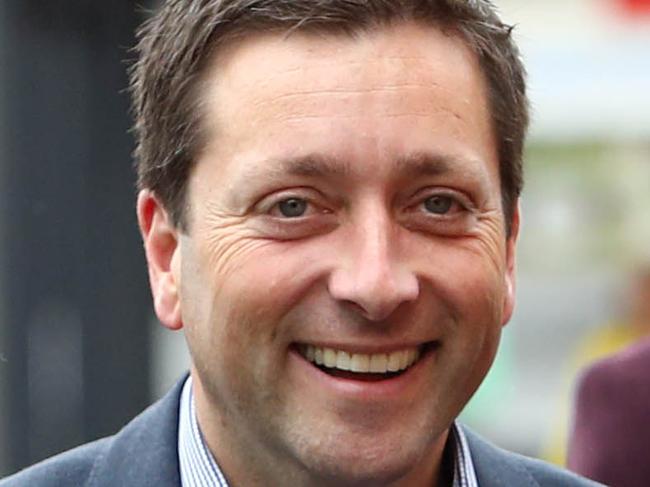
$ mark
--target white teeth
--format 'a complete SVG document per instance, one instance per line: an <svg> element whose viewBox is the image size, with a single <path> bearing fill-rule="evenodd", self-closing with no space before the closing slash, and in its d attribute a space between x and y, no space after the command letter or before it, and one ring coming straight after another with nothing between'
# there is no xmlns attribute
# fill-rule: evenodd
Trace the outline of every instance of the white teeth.
<svg viewBox="0 0 650 487"><path fill-rule="evenodd" d="M416 355L417 353L415 350L411 350L410 349L408 358L407 363L409 362L411 363L416 359Z"/></svg>
<svg viewBox="0 0 650 487"><path fill-rule="evenodd" d="M306 347L306 357L308 360L313 362L315 357L314 348L313 346L310 346Z"/></svg>
<svg viewBox="0 0 650 487"><path fill-rule="evenodd" d="M350 370L351 364L351 358L349 353L341 351L337 353L337 357L336 368L342 370Z"/></svg>
<svg viewBox="0 0 650 487"><path fill-rule="evenodd" d="M383 353L377 354L363 354L346 352L325 347L317 347L308 345L301 348L303 356L309 361L328 368L335 368L340 370L349 371L360 373L379 373L396 372L404 370L409 367L419 359L420 353L418 348L411 348L392 352L388 354Z"/></svg>
<svg viewBox="0 0 650 487"><path fill-rule="evenodd" d="M387 358L385 354L373 354L370 358L370 372L377 373L385 373L387 370Z"/></svg>
<svg viewBox="0 0 650 487"><path fill-rule="evenodd" d="M388 355L388 362L387 367L388 371L394 372L400 370L400 357L404 354L401 352L392 352L392 353Z"/></svg>
<svg viewBox="0 0 650 487"><path fill-rule="evenodd" d="M326 348L323 350L324 364L326 367L331 368L336 367L337 363L337 352L332 349Z"/></svg>
<svg viewBox="0 0 650 487"><path fill-rule="evenodd" d="M314 362L319 365L323 365L323 349L321 348L315 348L314 351Z"/></svg>
<svg viewBox="0 0 650 487"><path fill-rule="evenodd" d="M369 366L370 356L368 355L357 354L353 354L351 358L351 363L350 370L354 372L365 373L369 371Z"/></svg>

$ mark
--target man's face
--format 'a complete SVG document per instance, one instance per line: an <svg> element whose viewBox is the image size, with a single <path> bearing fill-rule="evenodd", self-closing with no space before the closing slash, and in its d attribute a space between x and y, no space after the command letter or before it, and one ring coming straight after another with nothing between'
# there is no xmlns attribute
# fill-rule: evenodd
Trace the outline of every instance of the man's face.
<svg viewBox="0 0 650 487"><path fill-rule="evenodd" d="M183 324L193 360L199 419L211 447L227 472L246 456L262 470L278 468L300 480L386 481L432 468L443 447L448 427L481 382L495 355L502 325L510 316L512 305L512 265L514 241L505 237L496 149L484 85L476 59L460 39L430 28L404 24L351 38L300 34L257 36L220 52L206 89L207 124L211 142L199 158L189 180L188 233L179 235L173 266Z"/></svg>

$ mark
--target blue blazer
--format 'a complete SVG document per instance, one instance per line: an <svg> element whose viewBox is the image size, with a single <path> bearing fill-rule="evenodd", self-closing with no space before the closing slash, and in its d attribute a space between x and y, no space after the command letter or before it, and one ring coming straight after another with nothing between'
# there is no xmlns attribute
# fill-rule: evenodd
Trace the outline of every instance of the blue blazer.
<svg viewBox="0 0 650 487"><path fill-rule="evenodd" d="M51 458L0 481L0 487L181 487L177 449L177 437L179 402L183 381L180 381L166 396L139 415L115 435L79 447ZM498 449L464 427L480 487L592 487L600 485L538 461Z"/></svg>

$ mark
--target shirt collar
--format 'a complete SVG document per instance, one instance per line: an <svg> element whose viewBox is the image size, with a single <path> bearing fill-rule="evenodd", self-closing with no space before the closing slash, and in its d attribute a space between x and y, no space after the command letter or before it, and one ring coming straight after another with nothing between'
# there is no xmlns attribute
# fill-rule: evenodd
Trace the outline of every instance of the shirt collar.
<svg viewBox="0 0 650 487"><path fill-rule="evenodd" d="M198 424L192 390L192 381L190 375L184 384L180 400L178 450L181 480L182 487L229 487L225 478L216 461L206 445ZM454 454L454 474L453 487L478 487L476 476L467 440L461 428L455 422L451 429L449 440L453 442Z"/></svg>
<svg viewBox="0 0 650 487"><path fill-rule="evenodd" d="M194 398L192 391L191 375L184 384L180 400L178 446L179 464L182 487L229 487L224 476L204 440L197 421Z"/></svg>

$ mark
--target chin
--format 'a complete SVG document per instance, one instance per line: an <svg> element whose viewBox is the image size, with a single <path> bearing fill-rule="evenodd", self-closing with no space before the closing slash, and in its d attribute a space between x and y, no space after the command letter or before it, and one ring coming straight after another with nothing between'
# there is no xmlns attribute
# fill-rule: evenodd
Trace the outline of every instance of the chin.
<svg viewBox="0 0 650 487"><path fill-rule="evenodd" d="M431 445L425 445L422 439L411 438L410 442L402 436L397 439L370 437L360 438L352 436L337 435L338 439L333 436L307 448L298 454L304 458L303 465L306 469L311 480L308 485L339 486L355 486L390 485L399 480L407 477L428 461L423 458L423 452L431 450Z"/></svg>
<svg viewBox="0 0 650 487"><path fill-rule="evenodd" d="M407 476L413 466L413 462L387 458L377 459L370 461L352 461L348 458L343 458L333 463L325 462L317 466L315 470L311 470L309 477L314 480L313 485L334 486L356 486L389 485Z"/></svg>

